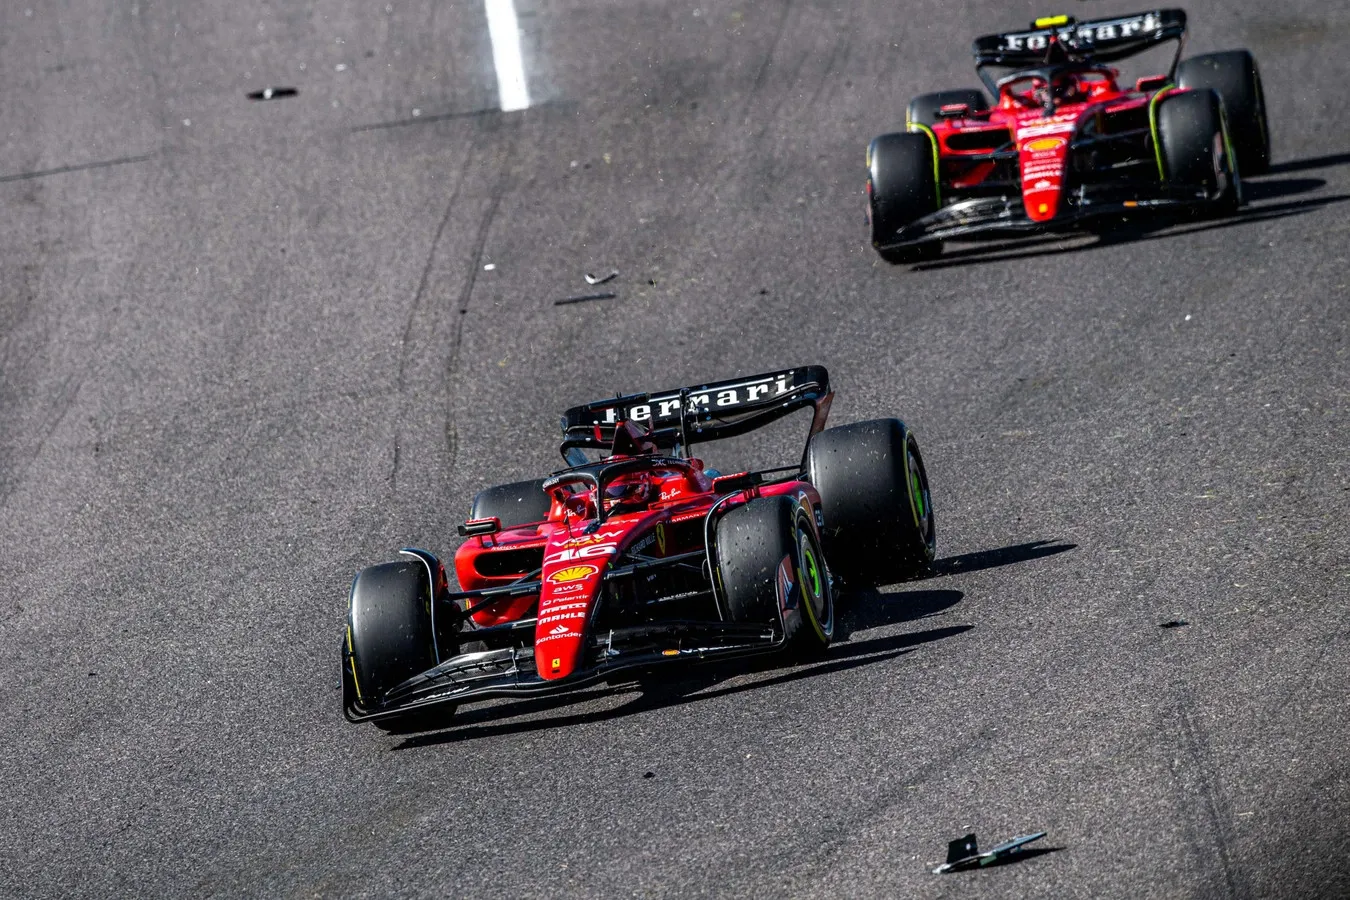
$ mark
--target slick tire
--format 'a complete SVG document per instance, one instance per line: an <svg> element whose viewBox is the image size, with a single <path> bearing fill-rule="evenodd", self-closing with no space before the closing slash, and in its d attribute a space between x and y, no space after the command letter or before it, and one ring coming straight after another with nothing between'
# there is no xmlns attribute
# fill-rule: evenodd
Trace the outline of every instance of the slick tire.
<svg viewBox="0 0 1350 900"><path fill-rule="evenodd" d="M1221 215L1236 211L1240 198L1240 184L1223 128L1222 105L1218 94L1212 90L1203 89L1165 96L1159 103L1157 115L1158 138L1167 181L1174 184L1203 186L1211 199L1213 210Z"/></svg>
<svg viewBox="0 0 1350 900"><path fill-rule="evenodd" d="M384 704L388 691L405 680L437 665L437 654L432 619L432 586L423 561L411 559L366 567L356 576L351 589L344 661L344 676L358 705L366 711L374 711ZM375 720L375 724L387 731L405 731L433 716L432 710L422 713ZM434 717L447 719L454 707L435 707ZM458 648L449 648L448 656L454 655Z"/></svg>
<svg viewBox="0 0 1350 900"><path fill-rule="evenodd" d="M941 242L931 241L902 248L886 248L898 230L938 210L937 159L933 143L925 132L883 134L872 141L867 152L868 174L866 189L868 200L868 218L873 246L885 261L895 264L910 263L932 258L940 253Z"/></svg>
<svg viewBox="0 0 1350 900"><path fill-rule="evenodd" d="M546 521L551 505L551 499L542 488L543 480L539 479L506 484L488 488L477 493L474 498L469 518L476 519L495 517L499 519L503 528Z"/></svg>
<svg viewBox="0 0 1350 900"><path fill-rule="evenodd" d="M740 623L778 624L780 620L780 586L787 586L788 594L782 617L786 646L795 656L808 657L825 650L834 634L834 600L829 576L816 534L806 510L789 496L758 497L724 515L716 524L715 543L720 591L728 619Z"/></svg>
<svg viewBox="0 0 1350 900"><path fill-rule="evenodd" d="M1180 87L1191 89L1211 89L1218 93L1223 103L1229 138L1242 176L1253 176L1267 172L1270 165L1270 140L1263 89L1258 67L1252 53L1245 48L1202 55L1183 60L1177 68L1177 82Z"/></svg>
<svg viewBox="0 0 1350 900"><path fill-rule="evenodd" d="M829 567L853 588L893 583L927 574L934 558L936 543L935 523L927 476L916 438L899 419L880 419L827 429L813 436L808 444L805 477L820 493L824 525L822 532L823 547Z"/></svg>
<svg viewBox="0 0 1350 900"><path fill-rule="evenodd" d="M980 112L989 109L988 99L981 89L969 88L943 91L919 95L912 99L907 107L906 118L907 125L913 123L931 126L942 119L938 114L941 107L956 104L966 104L972 112Z"/></svg>

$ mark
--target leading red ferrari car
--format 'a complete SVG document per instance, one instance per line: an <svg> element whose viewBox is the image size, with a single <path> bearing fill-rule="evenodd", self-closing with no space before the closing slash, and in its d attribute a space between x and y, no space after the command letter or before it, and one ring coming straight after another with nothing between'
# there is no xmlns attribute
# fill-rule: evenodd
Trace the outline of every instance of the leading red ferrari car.
<svg viewBox="0 0 1350 900"><path fill-rule="evenodd" d="M482 698L562 692L599 679L624 680L674 662L776 651L809 655L825 649L834 635L834 599L842 581L852 586L897 582L926 568L933 558L936 535L927 478L916 439L900 419L882 419L825 429L832 394L824 367L808 366L746 378L605 400L570 409L564 414L562 452L570 466L545 478L493 487L477 494L453 566L461 591L451 592L445 566L427 550L405 549L406 559L365 568L353 580L341 663L345 717L399 732L443 724L455 705ZM721 475L688 452L692 444L736 436L802 409L811 411L810 433L801 461L775 469Z"/></svg>
<svg viewBox="0 0 1350 900"><path fill-rule="evenodd" d="M1241 175L1259 174L1269 166L1270 145L1260 73L1249 50L1232 50L1180 60L1186 29L1186 13L1178 8L1079 23L1067 15L1036 19L1031 30L978 37L972 45L978 73L995 101L978 88L919 95L907 106L907 131L875 137L868 148L867 209L873 246L885 260L896 263L917 262L940 254L942 240L985 233L1056 230L1160 209L1233 213L1242 201ZM1120 72L1107 64L1173 41L1177 44L1168 72L1120 85Z"/></svg>

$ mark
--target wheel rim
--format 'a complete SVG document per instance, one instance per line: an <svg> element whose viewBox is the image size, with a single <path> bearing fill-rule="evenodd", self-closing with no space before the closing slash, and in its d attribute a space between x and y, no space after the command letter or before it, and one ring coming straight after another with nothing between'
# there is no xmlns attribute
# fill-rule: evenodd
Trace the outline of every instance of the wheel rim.
<svg viewBox="0 0 1350 900"><path fill-rule="evenodd" d="M802 612L809 620L809 625L814 628L822 641L828 641L833 631L832 613L827 576L819 553L809 530L799 525L797 538L798 550L798 575L803 597Z"/></svg>

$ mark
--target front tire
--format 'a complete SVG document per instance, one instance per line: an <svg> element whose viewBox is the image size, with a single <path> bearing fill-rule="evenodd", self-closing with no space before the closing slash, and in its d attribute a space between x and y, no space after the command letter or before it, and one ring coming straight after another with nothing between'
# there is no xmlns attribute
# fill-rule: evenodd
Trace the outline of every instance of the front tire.
<svg viewBox="0 0 1350 900"><path fill-rule="evenodd" d="M367 567L358 574L351 587L344 659L344 675L359 706L366 711L375 711L385 703L390 690L407 679L436 666L442 648L437 648L432 616L433 588L425 565L419 558ZM375 720L375 724L386 731L406 731L434 716L439 719L448 718L454 707L444 706L431 711ZM445 657L456 655L457 647L450 647Z"/></svg>
<svg viewBox="0 0 1350 900"><path fill-rule="evenodd" d="M1182 61L1177 70L1177 83L1181 88L1214 90L1222 100L1229 137L1240 172L1247 177L1267 172L1270 164L1270 140L1263 89L1257 64L1251 52L1245 49L1199 55Z"/></svg>
<svg viewBox="0 0 1350 900"><path fill-rule="evenodd" d="M808 657L822 651L832 641L834 630L834 604L830 580L814 529L805 510L789 496L758 497L724 515L716 524L715 544L721 593L729 621L752 624L778 624L780 620L785 632L785 644L795 655Z"/></svg>
<svg viewBox="0 0 1350 900"><path fill-rule="evenodd" d="M828 565L853 587L887 584L927 574L935 554L936 532L927 475L916 439L901 420L884 418L827 429L813 436L808 445L805 477L819 491L825 527L821 530Z"/></svg>
<svg viewBox="0 0 1350 900"><path fill-rule="evenodd" d="M881 135L872 141L867 151L868 175L866 190L868 201L868 218L873 246L885 261L897 264L915 262L935 257L941 250L940 242L932 241L900 248L887 247L900 229L936 211L938 207L937 158L933 143L928 134L916 132Z"/></svg>
<svg viewBox="0 0 1350 900"><path fill-rule="evenodd" d="M1216 92L1206 89L1168 95L1159 102L1157 117L1158 140L1167 181L1177 185L1204 187L1216 213L1223 214L1235 213L1240 201L1240 181L1224 129L1221 100Z"/></svg>

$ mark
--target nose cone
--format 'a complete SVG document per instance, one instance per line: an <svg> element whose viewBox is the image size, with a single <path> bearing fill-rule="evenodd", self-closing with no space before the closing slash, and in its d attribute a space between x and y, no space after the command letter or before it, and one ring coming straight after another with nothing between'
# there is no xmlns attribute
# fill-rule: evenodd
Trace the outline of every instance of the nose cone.
<svg viewBox="0 0 1350 900"><path fill-rule="evenodd" d="M559 679L570 675L579 663L587 618L601 582L602 562L597 560L593 562L563 562L545 566L542 572L542 586L535 630L534 653L537 673L545 679Z"/></svg>
<svg viewBox="0 0 1350 900"><path fill-rule="evenodd" d="M582 662L587 622L604 581L604 572L625 537L627 528L620 524L593 532L573 535L561 528L555 529L546 547L541 576L541 587L535 631L534 653L537 673L548 681L570 676Z"/></svg>
<svg viewBox="0 0 1350 900"><path fill-rule="evenodd" d="M1069 133L1045 134L1046 125L1032 125L1019 130L1019 160L1022 178L1022 190L1025 209L1028 216L1034 223L1052 220L1057 214L1063 191L1069 143ZM1067 130L1072 131L1071 124Z"/></svg>

